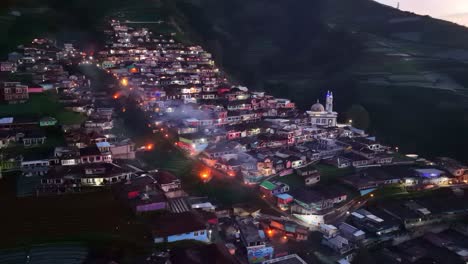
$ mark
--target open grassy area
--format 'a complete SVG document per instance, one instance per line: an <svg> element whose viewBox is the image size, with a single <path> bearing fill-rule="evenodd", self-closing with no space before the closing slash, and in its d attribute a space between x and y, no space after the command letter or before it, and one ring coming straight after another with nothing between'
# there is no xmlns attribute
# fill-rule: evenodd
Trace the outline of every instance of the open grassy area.
<svg viewBox="0 0 468 264"><path fill-rule="evenodd" d="M301 187L305 186L305 182L304 177L300 176L295 173L293 174L292 174L280 177L275 177L274 179L286 184L289 185L291 191L292 191Z"/></svg>
<svg viewBox="0 0 468 264"><path fill-rule="evenodd" d="M405 188L399 185L389 185L391 186L386 186L382 188L380 188L376 190L372 193L376 199L384 199L393 197L401 195L405 195L409 193L405 190Z"/></svg>
<svg viewBox="0 0 468 264"><path fill-rule="evenodd" d="M425 197L434 197L434 199L439 199L436 197L445 198L451 192L450 188L438 188L423 190L411 191L400 185L390 185L379 189L373 192L376 201L380 201L394 199L413 199Z"/></svg>
<svg viewBox="0 0 468 264"><path fill-rule="evenodd" d="M29 117L40 118L46 116L50 116L56 118L60 124L64 125L75 124L80 123L84 121L85 117L81 114L65 110L62 105L58 102L57 95L52 92L47 92L42 94L34 94L30 95L30 99L26 103L22 104L18 104L0 105L0 116L5 117L11 116L16 117Z"/></svg>
<svg viewBox="0 0 468 264"><path fill-rule="evenodd" d="M344 169L337 168L333 166L324 164L317 164L316 167L319 172L320 172L321 178L321 183L329 183L334 182L340 178L341 177L352 173L355 170L352 168L342 168Z"/></svg>

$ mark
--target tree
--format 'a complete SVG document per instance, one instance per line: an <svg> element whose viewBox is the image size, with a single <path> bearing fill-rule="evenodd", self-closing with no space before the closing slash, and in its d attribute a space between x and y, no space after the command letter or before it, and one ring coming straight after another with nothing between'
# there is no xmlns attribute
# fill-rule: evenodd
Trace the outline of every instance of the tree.
<svg viewBox="0 0 468 264"><path fill-rule="evenodd" d="M365 130L369 128L370 124L370 116L368 112L362 105L358 104L354 104L345 112L346 122L351 122L354 127Z"/></svg>

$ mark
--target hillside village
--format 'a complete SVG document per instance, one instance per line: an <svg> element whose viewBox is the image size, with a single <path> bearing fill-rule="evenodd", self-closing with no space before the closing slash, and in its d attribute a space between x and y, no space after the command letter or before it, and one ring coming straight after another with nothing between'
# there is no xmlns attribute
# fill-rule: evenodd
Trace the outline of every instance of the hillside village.
<svg viewBox="0 0 468 264"><path fill-rule="evenodd" d="M308 263L303 259L322 257L340 263L350 263L360 248L386 244L394 246L378 253L394 260L427 257L430 253L417 251L422 243L446 252L457 261L466 261L468 246L463 242L468 234L466 224L451 224L466 218L468 211L465 188L468 181L468 167L455 159L442 157L435 160L399 153L398 147L383 145L365 131L353 127L353 119L339 124L339 114L334 109L333 87L321 98L309 98L314 103L308 111L302 111L291 101L231 83L226 75L215 64L211 55L200 46L183 44L175 39L173 34L160 35L146 28L129 26L125 21L111 20L103 33L107 36L106 48L93 54L86 54L67 44L60 47L48 39L36 39L9 54L8 61L1 62L0 146L2 150L1 173L20 172L16 182L18 197L43 197L111 191L121 205L144 219L153 243L165 245L186 240L207 243L196 248L197 252L214 256L222 263ZM141 157L161 147L153 143L136 145L140 139L119 133L116 119L127 111L125 98L131 98L144 114L153 135L170 143L172 148L162 150L168 157L178 151L201 168L190 175L179 175L168 170L144 168ZM218 204L216 197L193 195L183 180L188 177L197 178L197 185L209 185L221 179L255 194L256 199L247 204ZM164 263L169 260L184 264L190 253L183 250L149 256L144 263ZM99 90L79 67L97 67L113 80ZM10 109L32 104L37 100L56 105L52 110L39 116L25 112L14 113ZM319 234L319 242L310 257L297 244L306 243ZM11 80L12 76L28 76L27 80ZM401 202L384 198L402 195ZM427 228L435 226L439 232L428 232Z"/></svg>

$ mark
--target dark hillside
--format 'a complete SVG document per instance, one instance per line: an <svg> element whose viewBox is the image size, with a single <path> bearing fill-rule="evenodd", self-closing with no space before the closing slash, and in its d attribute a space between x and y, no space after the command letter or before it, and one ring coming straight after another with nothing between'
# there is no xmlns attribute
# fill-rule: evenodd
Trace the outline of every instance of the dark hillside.
<svg viewBox="0 0 468 264"><path fill-rule="evenodd" d="M252 86L262 88L265 77L275 74L310 74L314 72L330 72L341 71L353 61L360 52L359 43L349 34L342 31L330 30L320 19L320 3L315 1L291 0L286 5L284 1L255 0L247 2L242 0L226 1L213 1L207 0L198 5L188 2L180 2L179 7L187 17L192 29L199 33L208 46L215 54L215 58L227 68L230 74Z"/></svg>
<svg viewBox="0 0 468 264"><path fill-rule="evenodd" d="M140 0L136 1L126 0L10 0L4 1L2 0L0 4L0 32L9 38L0 38L0 54L4 55L9 51L13 50L18 44L30 41L33 37L48 36L59 40L63 39L68 41L75 40L77 44L86 44L85 49L94 49L99 45L102 35L99 27L106 16L113 14L117 11L128 7L135 8L143 8L150 9L159 7L159 1L155 0ZM12 15L12 11L19 12L19 15Z"/></svg>
<svg viewBox="0 0 468 264"><path fill-rule="evenodd" d="M453 155L468 161L464 148L468 147L468 139L464 136L468 131L468 89L468 82L462 73L467 71L468 53L468 29L451 23L397 10L369 0L293 0L289 1L273 0L233 0L229 1L209 0L178 0L176 7L178 11L178 21L214 54L216 59L234 79L251 87L268 91L276 95L293 99L303 108L307 108L329 88L336 93L336 109L342 113L341 119L359 118L345 113L354 105L359 105L370 114L369 130L389 145L398 146L404 151L420 153L427 156L444 155Z"/></svg>
<svg viewBox="0 0 468 264"><path fill-rule="evenodd" d="M371 0L355 0L351 1L341 0L327 0L322 2L322 21L339 25L344 25L349 28L353 28L362 32L366 32L391 37L395 34L410 33L418 33L417 41L429 45L436 45L459 48L468 48L468 29L450 22L445 21L432 18L428 16L420 16L409 12L405 12L383 5Z"/></svg>

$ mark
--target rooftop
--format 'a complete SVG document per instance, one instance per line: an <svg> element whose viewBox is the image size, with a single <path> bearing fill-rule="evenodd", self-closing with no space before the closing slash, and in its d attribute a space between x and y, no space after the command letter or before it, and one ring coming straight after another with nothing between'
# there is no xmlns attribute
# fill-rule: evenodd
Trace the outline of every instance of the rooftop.
<svg viewBox="0 0 468 264"><path fill-rule="evenodd" d="M238 263L233 257L229 255L224 245L220 244L210 244L208 245L191 246L190 248L176 248L171 251L171 257L170 259L172 263L195 264L218 264L222 263L225 264Z"/></svg>
<svg viewBox="0 0 468 264"><path fill-rule="evenodd" d="M185 212L181 213L170 213L161 215L153 216L151 219L152 232L154 236L161 237L165 237L173 235L182 234L206 229L206 224L201 221L198 216L191 212Z"/></svg>
<svg viewBox="0 0 468 264"><path fill-rule="evenodd" d="M290 255L284 256L276 258L263 262L265 264L307 264L307 262L306 262L296 254L292 254Z"/></svg>
<svg viewBox="0 0 468 264"><path fill-rule="evenodd" d="M237 221L237 224L240 230L241 234L244 239L248 244L253 243L261 242L265 240L265 236L262 230L258 229L256 225L254 224L252 219L243 219Z"/></svg>
<svg viewBox="0 0 468 264"><path fill-rule="evenodd" d="M80 151L80 156L92 156L101 155L101 153L97 146L87 146L89 147L81 148Z"/></svg>
<svg viewBox="0 0 468 264"><path fill-rule="evenodd" d="M162 184L169 184L179 179L176 176L170 172L166 171L159 171L156 173L152 174L152 175L157 182L157 183Z"/></svg>
<svg viewBox="0 0 468 264"><path fill-rule="evenodd" d="M311 187L303 187L293 191L291 194L294 198L295 199L299 200L302 202L308 203L312 203L319 202L325 199L332 199L342 195L346 195L346 193L332 187L323 188Z"/></svg>
<svg viewBox="0 0 468 264"><path fill-rule="evenodd" d="M0 125L3 125L12 124L14 119L13 117L2 117L4 118L0 118Z"/></svg>

